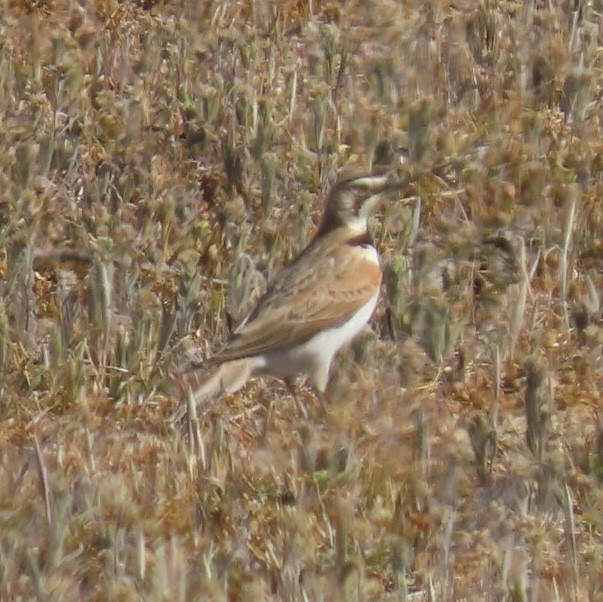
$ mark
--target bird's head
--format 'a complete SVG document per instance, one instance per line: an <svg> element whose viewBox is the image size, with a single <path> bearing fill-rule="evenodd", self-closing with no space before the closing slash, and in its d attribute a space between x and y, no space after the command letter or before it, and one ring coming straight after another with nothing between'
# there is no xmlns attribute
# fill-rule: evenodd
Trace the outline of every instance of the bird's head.
<svg viewBox="0 0 603 602"><path fill-rule="evenodd" d="M383 205L385 195L390 192L401 189L402 184L390 175L363 175L355 177L341 179L334 185L328 196L321 224L316 236L321 236L338 227L346 227L357 230L360 235L366 232L369 217Z"/></svg>

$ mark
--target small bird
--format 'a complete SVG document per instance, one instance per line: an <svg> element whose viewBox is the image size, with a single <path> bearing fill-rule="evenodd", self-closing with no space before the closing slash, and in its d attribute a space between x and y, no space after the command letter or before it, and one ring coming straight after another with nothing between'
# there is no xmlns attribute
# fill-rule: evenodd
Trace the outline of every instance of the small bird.
<svg viewBox="0 0 603 602"><path fill-rule="evenodd" d="M179 375L180 384L196 404L213 398L223 393L232 393L240 389L252 377L270 375L284 379L289 386L293 377L305 375L321 393L326 390L332 359L339 349L350 342L368 322L377 304L382 276L378 254L368 232L368 219L381 204L386 194L401 188L401 183L386 175L364 175L339 180L329 193L321 223L313 239L295 260L277 275L252 311L242 322L221 351L203 362L192 365Z"/></svg>

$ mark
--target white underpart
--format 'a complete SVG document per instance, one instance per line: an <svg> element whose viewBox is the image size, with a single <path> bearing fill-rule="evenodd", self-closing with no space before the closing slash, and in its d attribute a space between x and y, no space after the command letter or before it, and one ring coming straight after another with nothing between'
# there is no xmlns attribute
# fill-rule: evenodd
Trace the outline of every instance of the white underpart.
<svg viewBox="0 0 603 602"><path fill-rule="evenodd" d="M379 294L378 289L371 299L354 314L351 318L337 326L321 331L304 343L281 352L261 355L253 358L253 364L251 368L252 375L270 375L283 378L299 375L305 375L309 377L320 391L324 391L328 383L329 369L333 358L337 351L356 337L367 323L375 310ZM367 259L378 263L377 250L373 247L366 247Z"/></svg>

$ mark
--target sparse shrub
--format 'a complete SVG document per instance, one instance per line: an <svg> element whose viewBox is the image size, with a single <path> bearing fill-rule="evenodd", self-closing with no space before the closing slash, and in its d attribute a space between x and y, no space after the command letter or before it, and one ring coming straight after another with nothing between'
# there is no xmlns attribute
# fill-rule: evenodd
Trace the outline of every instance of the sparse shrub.
<svg viewBox="0 0 603 602"><path fill-rule="evenodd" d="M603 255L600 2L292 2L32 2L6 2L0 36L0 599L343 600L427 599L595 600L600 593L603 439L599 422L601 378L600 274ZM300 382L296 400L309 414L303 419L288 390L270 379L258 379L239 393L197 408L184 425L171 419L186 402L169 384L170 367L184 357L199 362L220 346L279 269L311 240L326 191L340 168L395 170L407 183L386 213L370 224L385 266L384 296L369 332L341 359L326 403Z"/></svg>

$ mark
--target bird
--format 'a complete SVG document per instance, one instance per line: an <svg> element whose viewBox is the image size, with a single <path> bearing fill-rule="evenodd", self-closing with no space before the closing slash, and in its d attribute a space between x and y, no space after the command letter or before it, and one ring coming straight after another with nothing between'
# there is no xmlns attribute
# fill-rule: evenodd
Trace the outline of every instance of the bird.
<svg viewBox="0 0 603 602"><path fill-rule="evenodd" d="M377 304L382 278L379 256L370 236L368 222L372 214L383 205L388 194L402 187L392 174L363 174L340 178L328 193L322 218L315 234L308 246L272 280L252 311L246 316L220 351L207 359L190 365L176 376L180 387L196 405L222 395L240 390L251 378L267 375L283 379L289 388L295 376L305 376L321 394L327 389L331 363L336 353L355 338L369 321Z"/></svg>

